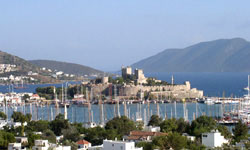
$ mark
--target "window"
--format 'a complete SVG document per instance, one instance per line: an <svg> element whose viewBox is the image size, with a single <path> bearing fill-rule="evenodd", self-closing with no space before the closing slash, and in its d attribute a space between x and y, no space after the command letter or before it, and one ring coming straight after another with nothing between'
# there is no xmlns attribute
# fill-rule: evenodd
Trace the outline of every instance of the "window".
<svg viewBox="0 0 250 150"><path fill-rule="evenodd" d="M203 137L207 137L207 135L203 135Z"/></svg>
<svg viewBox="0 0 250 150"><path fill-rule="evenodd" d="M114 144L112 144L112 147L114 147Z"/></svg>

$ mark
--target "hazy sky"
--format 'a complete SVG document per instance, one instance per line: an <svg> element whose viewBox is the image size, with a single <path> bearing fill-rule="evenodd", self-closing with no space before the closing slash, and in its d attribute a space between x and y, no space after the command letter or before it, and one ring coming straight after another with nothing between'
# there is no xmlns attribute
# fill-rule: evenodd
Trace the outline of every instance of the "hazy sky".
<svg viewBox="0 0 250 150"><path fill-rule="evenodd" d="M182 48L198 42L223 38L241 37L250 40L250 0L147 0L28 0L0 0L0 50L28 59L49 59L77 63L89 66L106 71L120 70L121 65L129 65L137 61L157 53L168 48Z"/></svg>

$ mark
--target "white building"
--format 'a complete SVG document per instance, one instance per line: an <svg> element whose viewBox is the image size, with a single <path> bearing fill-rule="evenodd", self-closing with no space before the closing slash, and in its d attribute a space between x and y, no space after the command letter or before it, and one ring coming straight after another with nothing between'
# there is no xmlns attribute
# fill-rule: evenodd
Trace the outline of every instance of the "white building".
<svg viewBox="0 0 250 150"><path fill-rule="evenodd" d="M137 148L135 147L135 143L133 142L117 141L108 140L104 140L103 143L103 145L99 146L91 147L87 150L143 150L143 148Z"/></svg>
<svg viewBox="0 0 250 150"><path fill-rule="evenodd" d="M55 73L57 74L55 75L59 76L64 74L64 72L60 71Z"/></svg>
<svg viewBox="0 0 250 150"><path fill-rule="evenodd" d="M63 146L49 143L48 140L35 140L35 146L32 147L32 150L71 150L71 146Z"/></svg>
<svg viewBox="0 0 250 150"><path fill-rule="evenodd" d="M84 123L83 126L83 127L88 128L92 128L97 127L97 124L94 122L86 122L88 123Z"/></svg>
<svg viewBox="0 0 250 150"><path fill-rule="evenodd" d="M35 146L32 147L32 150L48 150L49 146L49 144L48 140L35 140Z"/></svg>
<svg viewBox="0 0 250 150"><path fill-rule="evenodd" d="M156 126L145 126L143 130L143 131L152 132L160 132L160 127Z"/></svg>
<svg viewBox="0 0 250 150"><path fill-rule="evenodd" d="M202 136L202 144L208 147L214 148L215 147L220 147L224 144L227 144L228 142L228 140L223 137L225 136L222 136L220 132L217 131L219 130L214 130L216 131L213 131L209 133L203 133Z"/></svg>
<svg viewBox="0 0 250 150"><path fill-rule="evenodd" d="M91 147L91 143L85 140L80 140L76 142L78 146L78 150L88 150L89 147Z"/></svg>
<svg viewBox="0 0 250 150"><path fill-rule="evenodd" d="M8 146L8 150L24 150L26 149L22 149L21 144L22 143L9 143Z"/></svg>

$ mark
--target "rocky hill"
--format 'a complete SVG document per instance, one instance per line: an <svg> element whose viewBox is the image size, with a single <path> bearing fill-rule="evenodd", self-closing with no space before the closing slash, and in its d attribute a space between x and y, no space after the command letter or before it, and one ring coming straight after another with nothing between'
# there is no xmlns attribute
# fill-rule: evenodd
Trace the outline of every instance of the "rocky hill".
<svg viewBox="0 0 250 150"><path fill-rule="evenodd" d="M37 82L44 83L58 82L58 80L51 78L51 77L47 71L43 71L37 66L21 58L7 53L2 51L0 51L0 64L11 65L15 65L7 68L4 68L6 67L1 68L0 77L9 77L10 75L19 76L25 76L34 78ZM28 75L28 72L31 72L35 74Z"/></svg>
<svg viewBox="0 0 250 150"><path fill-rule="evenodd" d="M63 72L68 74L83 75L99 74L103 73L103 72L83 65L71 63L57 61L47 60L32 60L29 62L40 67L44 67L53 70L63 71Z"/></svg>
<svg viewBox="0 0 250 150"><path fill-rule="evenodd" d="M132 65L133 68L140 68L145 70L145 72L250 72L250 42L247 41L241 38L235 38L233 39L221 39L207 42L203 42L181 49L168 49L155 55L142 60Z"/></svg>

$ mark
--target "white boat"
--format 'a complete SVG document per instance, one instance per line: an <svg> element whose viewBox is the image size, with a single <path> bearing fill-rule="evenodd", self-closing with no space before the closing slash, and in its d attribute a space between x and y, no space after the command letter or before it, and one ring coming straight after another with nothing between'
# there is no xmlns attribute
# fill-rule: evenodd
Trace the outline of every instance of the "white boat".
<svg viewBox="0 0 250 150"><path fill-rule="evenodd" d="M207 99L203 102L209 105L211 105L215 103L215 101L209 98Z"/></svg>

